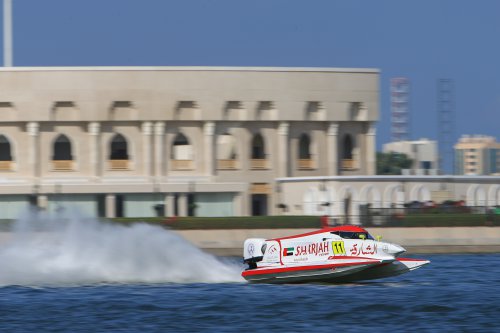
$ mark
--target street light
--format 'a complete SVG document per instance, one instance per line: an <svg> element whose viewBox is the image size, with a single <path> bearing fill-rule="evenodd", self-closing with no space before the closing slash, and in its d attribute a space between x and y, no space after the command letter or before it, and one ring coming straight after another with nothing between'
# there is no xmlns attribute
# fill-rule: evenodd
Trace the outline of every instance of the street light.
<svg viewBox="0 0 500 333"><path fill-rule="evenodd" d="M3 7L3 16L4 26L3 24L4 37L3 35L4 43L3 47L4 49L4 67L12 67L13 65L12 28L12 0L4 0Z"/></svg>

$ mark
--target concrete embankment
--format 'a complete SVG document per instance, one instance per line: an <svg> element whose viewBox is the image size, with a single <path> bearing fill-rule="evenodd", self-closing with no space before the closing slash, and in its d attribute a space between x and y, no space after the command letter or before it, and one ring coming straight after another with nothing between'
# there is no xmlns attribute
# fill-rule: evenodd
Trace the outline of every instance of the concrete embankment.
<svg viewBox="0 0 500 333"><path fill-rule="evenodd" d="M374 236L380 235L384 241L391 242L404 246L409 253L484 253L500 252L500 227L435 227L431 228L366 228ZM225 230L175 230L175 232L196 246L208 252L219 255L242 256L242 250L244 239L253 237L269 239L288 236L313 231L318 229L235 229ZM8 241L11 236L11 232L0 232L0 245Z"/></svg>
<svg viewBox="0 0 500 333"><path fill-rule="evenodd" d="M366 228L373 236L380 235L384 241L396 243L405 247L409 253L485 253L500 252L500 227L434 227L432 228ZM243 243L246 238L259 237L268 239L293 235L313 231L318 229L248 229L246 230L176 230L176 232L196 246L208 252L220 255L228 255L241 256Z"/></svg>

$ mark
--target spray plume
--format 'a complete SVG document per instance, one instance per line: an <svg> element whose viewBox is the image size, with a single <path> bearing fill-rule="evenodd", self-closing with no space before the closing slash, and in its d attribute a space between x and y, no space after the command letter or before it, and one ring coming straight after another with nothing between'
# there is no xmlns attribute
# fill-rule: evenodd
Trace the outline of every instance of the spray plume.
<svg viewBox="0 0 500 333"><path fill-rule="evenodd" d="M13 224L8 240L0 244L0 285L66 285L104 283L208 283L241 282L239 265L223 262L219 259L200 250L173 232L160 227L139 223L129 226L117 225L83 217L73 210L64 209L55 216L42 212L31 211Z"/></svg>

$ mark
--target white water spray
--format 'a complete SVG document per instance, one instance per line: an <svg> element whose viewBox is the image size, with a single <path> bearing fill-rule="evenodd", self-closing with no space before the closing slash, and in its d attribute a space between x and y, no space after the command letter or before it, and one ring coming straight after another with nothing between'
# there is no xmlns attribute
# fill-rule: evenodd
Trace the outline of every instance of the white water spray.
<svg viewBox="0 0 500 333"><path fill-rule="evenodd" d="M0 286L11 285L45 285L111 283L208 283L241 282L240 267L236 264L225 263L213 256L203 252L176 234L163 228L142 223L126 226L104 223L94 219L86 219L76 212L66 209L56 217L43 213L30 212L13 225L9 239L0 244Z"/></svg>

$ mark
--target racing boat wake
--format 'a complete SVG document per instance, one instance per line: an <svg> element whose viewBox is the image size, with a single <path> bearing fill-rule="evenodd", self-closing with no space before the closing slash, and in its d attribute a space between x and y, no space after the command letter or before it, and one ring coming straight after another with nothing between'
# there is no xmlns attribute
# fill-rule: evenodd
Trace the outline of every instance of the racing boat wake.
<svg viewBox="0 0 500 333"><path fill-rule="evenodd" d="M241 267L236 264L226 263L211 255L203 252L173 232L159 227L141 223L125 226L101 222L95 219L86 219L74 211L66 210L55 217L46 213L32 212L15 222L7 236L0 244L0 286L13 285L76 285L102 283L212 283L241 282L240 272Z"/></svg>

